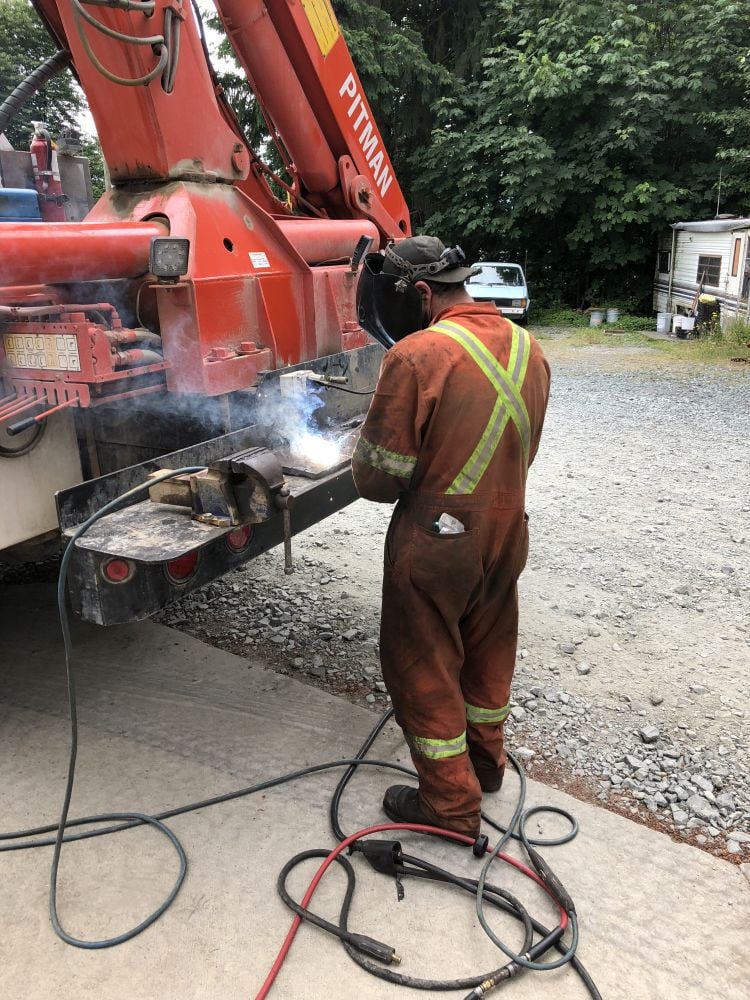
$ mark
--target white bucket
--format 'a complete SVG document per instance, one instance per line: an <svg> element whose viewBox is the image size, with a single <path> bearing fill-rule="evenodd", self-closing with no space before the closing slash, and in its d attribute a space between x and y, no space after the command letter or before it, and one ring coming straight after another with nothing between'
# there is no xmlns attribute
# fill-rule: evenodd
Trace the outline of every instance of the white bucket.
<svg viewBox="0 0 750 1000"><path fill-rule="evenodd" d="M670 313L662 312L657 314L657 321L656 328L658 333L669 333L672 321L672 314Z"/></svg>
<svg viewBox="0 0 750 1000"><path fill-rule="evenodd" d="M601 310L592 310L590 314L590 327L597 327L601 326L604 321L604 312Z"/></svg>
<svg viewBox="0 0 750 1000"><path fill-rule="evenodd" d="M609 325L617 323L619 320L619 309L615 308L611 308L606 310L606 323Z"/></svg>
<svg viewBox="0 0 750 1000"><path fill-rule="evenodd" d="M672 329L675 333L679 330L684 330L688 332L694 329L695 325L695 316L675 316L672 322Z"/></svg>

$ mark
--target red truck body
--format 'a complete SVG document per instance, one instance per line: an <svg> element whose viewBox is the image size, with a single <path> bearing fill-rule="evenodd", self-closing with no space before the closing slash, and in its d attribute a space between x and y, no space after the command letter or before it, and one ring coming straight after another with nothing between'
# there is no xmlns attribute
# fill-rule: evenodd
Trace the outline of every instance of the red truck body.
<svg viewBox="0 0 750 1000"><path fill-rule="evenodd" d="M376 247L410 232L408 210L329 0L216 0L217 12L285 161L285 176L277 179L248 143L211 70L197 14L187 0L114 0L108 7L90 0L34 0L34 6L60 46L71 53L71 66L88 99L112 182L83 223L3 224L0 228L0 457L0 506L31 498L35 462L45 470L41 493L65 489L63 529L75 523L77 496L84 512L97 492L77 486L146 462L163 466L162 456L253 426L256 397L284 371L302 366L321 373L347 370L343 377L371 383L377 372L377 354L355 315L356 267L350 264L359 239L366 236ZM78 457L55 477L37 442L45 423L69 427L64 448L77 448ZM353 404L333 407L340 421L354 419ZM324 405L316 417L319 424L331 419ZM174 276L161 269L178 260ZM2 428L16 431L12 447ZM14 475L20 486L7 493Z"/></svg>

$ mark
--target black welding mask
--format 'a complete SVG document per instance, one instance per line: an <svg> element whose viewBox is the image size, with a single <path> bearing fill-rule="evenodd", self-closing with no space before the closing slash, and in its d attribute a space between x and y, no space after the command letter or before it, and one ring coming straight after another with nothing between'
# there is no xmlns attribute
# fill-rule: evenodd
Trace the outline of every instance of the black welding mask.
<svg viewBox="0 0 750 1000"><path fill-rule="evenodd" d="M423 328L425 324L422 296L411 282L396 274L383 273L385 258L381 253L372 253L365 256L361 270L357 290L357 311L359 323L366 332L387 349L406 336Z"/></svg>

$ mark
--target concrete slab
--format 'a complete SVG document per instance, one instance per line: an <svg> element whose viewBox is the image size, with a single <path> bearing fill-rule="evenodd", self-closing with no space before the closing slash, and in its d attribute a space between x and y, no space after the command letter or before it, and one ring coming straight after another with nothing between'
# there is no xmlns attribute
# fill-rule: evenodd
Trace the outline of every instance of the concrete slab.
<svg viewBox="0 0 750 1000"><path fill-rule="evenodd" d="M149 812L237 787L310 763L352 754L375 721L369 712L150 622L108 630L75 628L82 742L72 814L134 809ZM327 822L327 799L336 779L331 773L170 821L190 855L189 876L174 906L152 929L120 948L89 953L66 946L52 933L47 914L49 849L0 855L0 995L7 1000L152 1000L230 1000L254 997L289 925L290 915L275 894L276 875L284 862L299 850L333 845ZM529 803L551 802L575 811L582 831L574 843L546 854L576 900L582 929L579 953L605 997L633 1000L746 1000L750 978L750 887L738 868L531 781ZM14 829L56 819L62 795L68 744L62 662L51 588L0 586L0 828ZM405 901L397 903L393 884L357 863L360 878L350 925L394 944L404 958L403 973L435 977L468 975L503 963L477 926L471 900L444 888L407 881ZM101 938L133 925L160 901L173 881L177 863L167 842L148 829L66 847L61 870L60 913L69 932ZM425 995L374 980L352 964L334 940L312 928L302 929L272 995L280 1000L314 1000L358 996L379 999ZM378 805L391 776L373 769L358 776L345 802L343 818L349 830L383 819ZM504 991L519 1000L575 1000L586 992L570 969L556 973L525 975ZM542 920L551 915L539 893L503 865L494 880L516 892ZM417 852L460 870L477 873L477 862L460 849L420 841ZM343 880L338 871L320 888L319 912L336 914ZM407 755L397 730L391 728L378 742L378 755L405 762ZM513 787L487 799L488 810L502 818L511 809ZM498 916L497 925L510 944L519 943L517 924ZM291 880L300 895L312 865Z"/></svg>

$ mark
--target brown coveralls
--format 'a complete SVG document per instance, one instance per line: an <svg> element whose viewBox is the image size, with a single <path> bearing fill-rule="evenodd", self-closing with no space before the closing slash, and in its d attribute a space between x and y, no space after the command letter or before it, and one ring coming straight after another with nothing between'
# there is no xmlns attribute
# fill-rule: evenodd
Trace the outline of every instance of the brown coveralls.
<svg viewBox="0 0 750 1000"><path fill-rule="evenodd" d="M500 316L493 304L460 304L443 311L429 329L407 336L385 355L377 388L353 458L353 472L360 495L374 501L397 503L386 539L380 645L383 676L419 776L420 804L427 817L471 834L479 833L481 791L472 763L491 770L506 764L502 733L516 657L518 614L516 582L527 560L528 536L524 504L527 468L538 448L549 393L550 369L535 339ZM463 522L465 532L440 535L433 526L443 512Z"/></svg>

